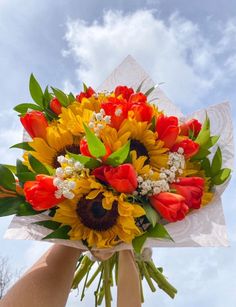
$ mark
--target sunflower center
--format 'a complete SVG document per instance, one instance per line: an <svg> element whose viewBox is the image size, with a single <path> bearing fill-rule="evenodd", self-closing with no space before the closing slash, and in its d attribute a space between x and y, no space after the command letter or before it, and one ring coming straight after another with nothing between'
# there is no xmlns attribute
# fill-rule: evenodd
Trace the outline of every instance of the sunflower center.
<svg viewBox="0 0 236 307"><path fill-rule="evenodd" d="M61 166L59 162L57 161L57 157L63 155L61 156L65 156L66 155L66 151L71 152L69 153L80 154L80 145L78 144L73 144L71 145L66 146L61 149L57 151L56 155L53 157L52 166L55 168L57 168Z"/></svg>
<svg viewBox="0 0 236 307"><path fill-rule="evenodd" d="M149 155L147 150L143 143L142 143L139 141L135 139L132 139L130 143L130 151L135 150L137 154L137 157L142 156L146 156L148 159L146 160L146 164L149 161Z"/></svg>
<svg viewBox="0 0 236 307"><path fill-rule="evenodd" d="M118 214L117 201L113 202L111 210L107 210L103 208L102 203L103 196L100 192L96 198L91 200L85 198L81 198L77 205L76 211L78 216L81 220L82 223L87 227L94 230L99 231L105 231L109 229L115 225L118 217Z"/></svg>

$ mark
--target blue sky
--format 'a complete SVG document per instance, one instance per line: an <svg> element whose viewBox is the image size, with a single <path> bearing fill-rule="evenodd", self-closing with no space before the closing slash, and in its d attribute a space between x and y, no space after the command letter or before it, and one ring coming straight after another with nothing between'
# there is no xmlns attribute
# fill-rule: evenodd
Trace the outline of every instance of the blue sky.
<svg viewBox="0 0 236 307"><path fill-rule="evenodd" d="M16 114L11 110L15 104L30 101L28 90L28 78L32 71L43 86L47 84L78 92L82 81L97 87L106 77L128 54L132 54L156 82L165 82L162 88L170 99L180 106L186 114L199 108L227 100L231 102L233 119L235 124L236 114L235 104L236 98L235 86L236 68L236 4L234 0L225 1L221 0L189 1L160 0L92 1L60 0L56 1L0 0L0 69L1 77L0 90L1 94L0 115L0 152L1 162L14 164L16 158L21 155L21 151L8 149L10 145L21 141L22 131ZM236 229L235 178L223 196L225 214L231 246L227 248L198 248L158 249L153 252L157 262L164 267L170 279L180 291L174 302L160 292L152 294L146 288L146 301L144 305L150 307L157 305L183 307L193 307L197 306L232 307L236 305ZM16 242L0 239L0 255L9 256L13 268L27 268L47 247L47 243L27 242ZM1 239L11 218L0 219L0 237ZM92 289L90 294L80 306L93 305ZM73 293L68 302L68 306L78 306L77 299Z"/></svg>

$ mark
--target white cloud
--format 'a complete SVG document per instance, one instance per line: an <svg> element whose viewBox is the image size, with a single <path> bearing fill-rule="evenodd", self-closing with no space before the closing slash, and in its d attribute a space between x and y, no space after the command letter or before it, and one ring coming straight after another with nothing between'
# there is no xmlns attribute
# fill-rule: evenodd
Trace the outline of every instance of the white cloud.
<svg viewBox="0 0 236 307"><path fill-rule="evenodd" d="M195 104L220 82L227 82L228 73L236 73L235 65L231 65L236 54L235 49L230 47L235 38L236 24L232 19L222 28L215 27L217 39L212 41L204 33L194 22L181 17L177 14L172 14L167 21L155 17L155 11L145 10L140 10L127 15L117 11L108 11L104 13L102 24L96 21L89 24L82 20L70 20L67 24L67 31L65 37L68 43L68 50L64 51L64 56L72 55L77 63L77 72L78 80L97 87L117 65L129 54L133 55L147 70L155 81L162 81L166 82L164 89L173 100L184 105Z"/></svg>

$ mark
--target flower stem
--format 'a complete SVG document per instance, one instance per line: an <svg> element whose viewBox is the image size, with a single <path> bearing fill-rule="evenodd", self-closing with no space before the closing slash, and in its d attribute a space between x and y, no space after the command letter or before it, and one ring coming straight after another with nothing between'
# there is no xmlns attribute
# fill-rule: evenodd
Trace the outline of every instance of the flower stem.
<svg viewBox="0 0 236 307"><path fill-rule="evenodd" d="M98 275L99 273L100 272L101 272L103 264L102 266L102 263L100 263L98 267L94 273L86 284L87 289L92 283Z"/></svg>
<svg viewBox="0 0 236 307"><path fill-rule="evenodd" d="M85 280L84 283L81 295L81 301L82 301L85 295L85 289L89 274L92 267L94 263L93 261L88 267Z"/></svg>
<svg viewBox="0 0 236 307"><path fill-rule="evenodd" d="M95 307L99 306L98 305L99 291L103 275L103 264L102 267L99 280L97 288L95 292L94 291L95 299Z"/></svg>
<svg viewBox="0 0 236 307"><path fill-rule="evenodd" d="M72 283L72 289L76 289L81 281L83 279L87 272L87 270L90 264L93 263L87 256L84 256L79 267L76 272Z"/></svg>
<svg viewBox="0 0 236 307"><path fill-rule="evenodd" d="M156 290L155 286L154 286L149 273L147 269L146 265L144 261L140 261L140 265L141 264L143 271L142 269L145 278L152 292L155 292Z"/></svg>
<svg viewBox="0 0 236 307"><path fill-rule="evenodd" d="M105 295L105 299L106 307L111 307L111 301L110 284L110 264L109 260L105 260L107 261L104 261L104 283Z"/></svg>

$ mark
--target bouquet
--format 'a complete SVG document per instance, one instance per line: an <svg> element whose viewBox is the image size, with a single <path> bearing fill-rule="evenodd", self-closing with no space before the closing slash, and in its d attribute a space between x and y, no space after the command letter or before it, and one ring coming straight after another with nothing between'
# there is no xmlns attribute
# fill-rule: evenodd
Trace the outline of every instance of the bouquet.
<svg viewBox="0 0 236 307"><path fill-rule="evenodd" d="M17 160L16 166L0 165L0 216L15 215L25 218L32 217L31 224L40 232L45 234L41 240L59 240L69 245L77 241L83 249L91 251L92 255L85 253L79 260L72 288L76 289L84 278L84 284L81 295L83 299L85 289L100 275L95 296L95 306L100 305L105 296L106 306L111 304L111 287L113 283L113 270L118 281L118 249L131 249L141 281L145 278L152 291L156 291L155 284L173 298L177 291L167 280L162 273L162 268L157 268L151 257L151 251L144 246L149 238L174 241L168 230L168 224L184 220L188 216L208 205L214 198L217 186L226 182L230 176L232 169L223 167L221 147L216 145L221 135L211 135L211 123L207 111L202 122L195 118L184 120L178 116L166 114L150 97L157 87L153 86L144 91L142 81L137 88L121 84L108 91L97 91L83 84L83 91L75 95L71 93L67 94L53 87L42 90L37 80L31 75L29 85L30 92L34 102L19 104L13 109L19 113L19 118L25 130L31 139L11 146L25 150L21 159ZM91 277L91 268L99 260L101 261Z"/></svg>

